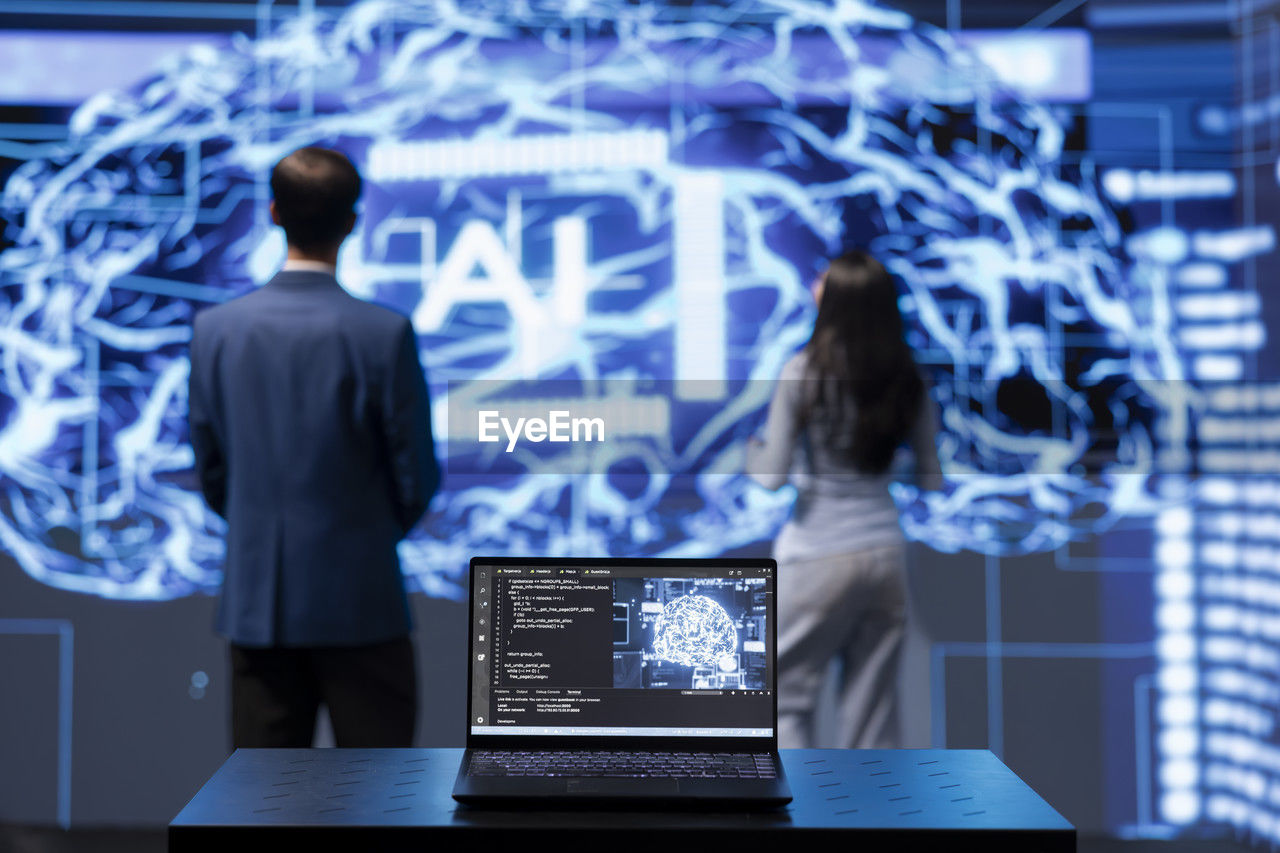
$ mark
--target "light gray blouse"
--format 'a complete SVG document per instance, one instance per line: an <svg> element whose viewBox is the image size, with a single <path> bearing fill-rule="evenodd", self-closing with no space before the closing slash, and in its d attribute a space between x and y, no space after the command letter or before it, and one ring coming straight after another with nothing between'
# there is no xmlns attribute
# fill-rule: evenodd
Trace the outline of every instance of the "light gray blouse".
<svg viewBox="0 0 1280 853"><path fill-rule="evenodd" d="M797 496L792 517L783 527L774 545L774 557L781 562L803 560L903 543L897 510L888 490L896 466L882 475L857 471L848 460L848 441L840 442L839 436L852 436L852 401L843 410L820 417L816 411L809 424L802 426L800 420L806 400L813 394L816 380L805 378L806 358L802 351L784 365L770 405L762 436L749 442L747 452L747 474L764 487L775 490L789 482L796 486ZM936 445L937 415L927 394L909 438L917 480L926 488L937 488L941 480ZM849 428L830 429L832 417Z"/></svg>

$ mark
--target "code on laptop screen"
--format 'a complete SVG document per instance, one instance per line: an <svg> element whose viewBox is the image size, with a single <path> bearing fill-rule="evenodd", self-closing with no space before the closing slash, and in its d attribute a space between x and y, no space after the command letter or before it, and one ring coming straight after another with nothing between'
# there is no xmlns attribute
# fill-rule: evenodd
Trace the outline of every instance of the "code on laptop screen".
<svg viewBox="0 0 1280 853"><path fill-rule="evenodd" d="M761 567L663 567L657 573L654 566L476 566L473 577L470 722L472 735L735 737L773 737L774 656L770 647L774 589L773 569Z"/></svg>

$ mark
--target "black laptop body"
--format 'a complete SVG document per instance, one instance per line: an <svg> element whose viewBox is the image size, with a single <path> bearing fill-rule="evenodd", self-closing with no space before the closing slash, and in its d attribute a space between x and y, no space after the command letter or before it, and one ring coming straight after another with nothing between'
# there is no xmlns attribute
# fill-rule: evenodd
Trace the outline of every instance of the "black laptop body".
<svg viewBox="0 0 1280 853"><path fill-rule="evenodd" d="M776 633L776 563L767 559L475 558L470 563L467 745L452 796L466 805L538 807L597 805L606 807L767 809L785 805L792 799L777 751Z"/></svg>

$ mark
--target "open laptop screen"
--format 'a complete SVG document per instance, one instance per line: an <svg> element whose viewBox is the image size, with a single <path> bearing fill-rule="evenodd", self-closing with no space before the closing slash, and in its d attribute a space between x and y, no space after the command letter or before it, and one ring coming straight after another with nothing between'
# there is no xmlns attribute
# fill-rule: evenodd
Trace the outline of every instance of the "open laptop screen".
<svg viewBox="0 0 1280 853"><path fill-rule="evenodd" d="M471 735L773 738L775 721L774 668L775 571L771 561L575 561L476 562L472 571L470 731Z"/></svg>

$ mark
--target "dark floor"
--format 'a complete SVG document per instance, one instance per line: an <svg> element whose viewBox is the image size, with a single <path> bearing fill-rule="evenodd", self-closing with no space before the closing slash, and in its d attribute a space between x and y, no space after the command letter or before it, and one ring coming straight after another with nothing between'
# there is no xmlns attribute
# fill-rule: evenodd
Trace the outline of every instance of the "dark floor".
<svg viewBox="0 0 1280 853"><path fill-rule="evenodd" d="M23 827L0 826L0 853L166 853L166 835L164 830L147 829L143 830L80 830L66 831L55 829Z"/></svg>
<svg viewBox="0 0 1280 853"><path fill-rule="evenodd" d="M166 853L166 836L164 830L99 829L66 831L43 828L0 826L0 853ZM1129 841L1110 838L1081 837L1077 853L1242 853L1269 849L1265 845L1253 847L1225 840Z"/></svg>

